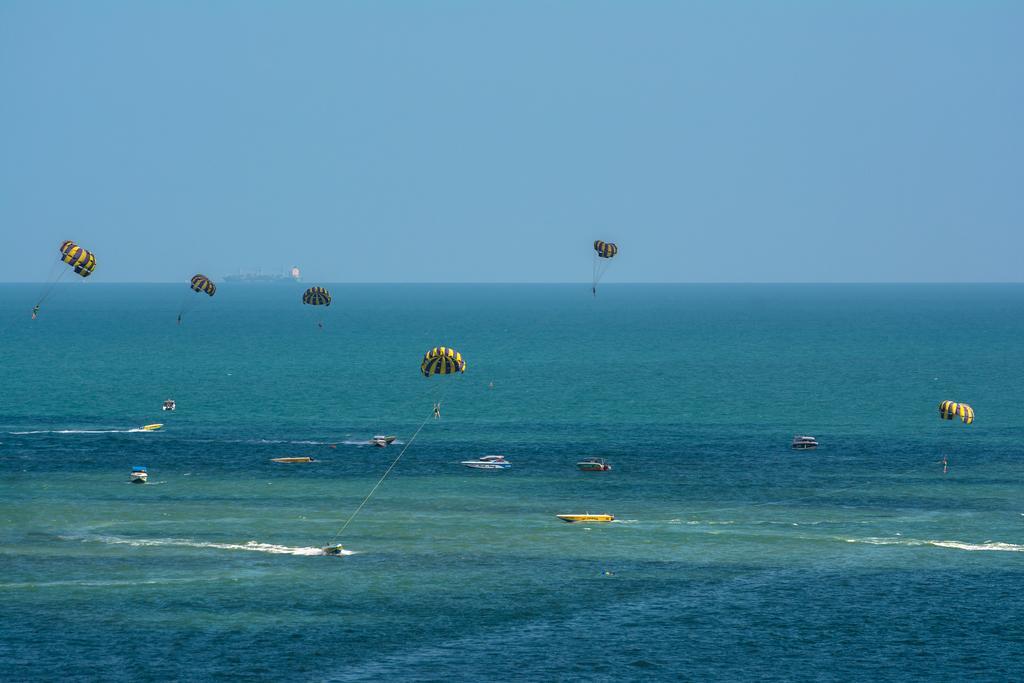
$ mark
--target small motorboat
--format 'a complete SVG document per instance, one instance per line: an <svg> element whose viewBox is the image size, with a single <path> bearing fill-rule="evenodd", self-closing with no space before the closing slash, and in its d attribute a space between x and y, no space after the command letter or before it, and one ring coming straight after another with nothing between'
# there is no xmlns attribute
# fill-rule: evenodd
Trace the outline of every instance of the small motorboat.
<svg viewBox="0 0 1024 683"><path fill-rule="evenodd" d="M342 556L344 553L344 547L340 544L336 544L327 546L322 549L324 555L329 556Z"/></svg>
<svg viewBox="0 0 1024 683"><path fill-rule="evenodd" d="M396 436L375 435L369 442L372 445L379 447L385 447L391 444L396 440Z"/></svg>
<svg viewBox="0 0 1024 683"><path fill-rule="evenodd" d="M147 431L155 431L161 429L164 425L161 423L151 424L142 426L140 430Z"/></svg>
<svg viewBox="0 0 1024 683"><path fill-rule="evenodd" d="M820 443L812 436L794 436L791 446L793 449L800 450L805 450L816 449Z"/></svg>
<svg viewBox="0 0 1024 683"><path fill-rule="evenodd" d="M301 456L299 457L286 457L276 458L272 459L272 462L281 463L311 463L317 461L311 457L307 456Z"/></svg>
<svg viewBox="0 0 1024 683"><path fill-rule="evenodd" d="M612 470L611 465L607 463L604 459L596 458L589 458L576 463L577 468L582 471L589 472L602 472Z"/></svg>
<svg viewBox="0 0 1024 683"><path fill-rule="evenodd" d="M148 477L147 467L136 466L132 468L130 475L130 483L136 483L143 484L147 483Z"/></svg>
<svg viewBox="0 0 1024 683"><path fill-rule="evenodd" d="M176 408L176 402L172 399L168 399L163 403L162 410L165 411L174 411Z"/></svg>
<svg viewBox="0 0 1024 683"><path fill-rule="evenodd" d="M579 522L610 522L615 520L614 515L608 514L594 514L587 513L583 514L559 514L555 516L566 522L572 523Z"/></svg>
<svg viewBox="0 0 1024 683"><path fill-rule="evenodd" d="M504 455L486 455L474 460L464 461L460 463L467 467L477 469L507 469L511 467L511 463L507 462Z"/></svg>

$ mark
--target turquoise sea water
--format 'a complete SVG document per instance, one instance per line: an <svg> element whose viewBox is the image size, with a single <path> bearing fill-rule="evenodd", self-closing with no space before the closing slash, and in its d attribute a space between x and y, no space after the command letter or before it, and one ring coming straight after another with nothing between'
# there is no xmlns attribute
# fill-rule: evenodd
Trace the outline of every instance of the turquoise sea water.
<svg viewBox="0 0 1024 683"><path fill-rule="evenodd" d="M198 300L176 326L183 286L83 283L60 284L35 323L27 318L39 286L0 285L3 390L0 394L0 674L4 679L537 680L1009 680L1019 678L1024 658L1024 421L1019 417L1024 370L1024 286L603 286L594 300L587 286L330 286L336 303L323 313L298 305L298 286L222 285L214 300ZM318 555L403 446L375 449L358 443L381 432L406 442L427 422L387 481L340 539L353 554L337 559ZM440 343L457 347L469 361L465 377L424 380L418 372L423 351ZM971 402L978 420L970 426L938 420L937 403L946 398ZM473 471L457 463L488 453L504 453L514 465L509 471ZM568 525L553 515L583 511L615 513L612 525ZM573 464L582 456L605 456L615 469L606 474L578 473ZM817 435L821 449L798 454L787 447L794 433ZM150 485L126 483L133 465L149 466ZM271 457L313 455L314 465L280 465ZM151 421L167 423L162 433L130 431ZM443 419L427 419L443 388ZM159 411L167 396L179 402L174 414Z"/></svg>

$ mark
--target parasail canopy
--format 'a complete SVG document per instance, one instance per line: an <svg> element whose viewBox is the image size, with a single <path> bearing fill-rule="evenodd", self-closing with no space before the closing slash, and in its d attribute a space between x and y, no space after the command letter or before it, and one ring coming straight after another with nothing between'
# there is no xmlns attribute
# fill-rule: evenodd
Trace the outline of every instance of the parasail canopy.
<svg viewBox="0 0 1024 683"><path fill-rule="evenodd" d="M330 306L332 299L331 294L323 287L316 286L308 288L303 294L302 299L303 304L317 306Z"/></svg>
<svg viewBox="0 0 1024 683"><path fill-rule="evenodd" d="M60 247L60 251L62 255L61 260L73 268L75 273L84 278L91 275L96 265L96 259L93 253L88 251L68 239L62 243Z"/></svg>
<svg viewBox="0 0 1024 683"><path fill-rule="evenodd" d="M595 240L594 245L594 249L598 257L603 258L611 258L615 257L618 251L617 245L613 243L609 243L599 240Z"/></svg>
<svg viewBox="0 0 1024 683"><path fill-rule="evenodd" d="M959 403L948 400L944 400L939 405L940 419L951 420L958 417L964 423L969 425L973 423L975 415L972 407L965 403Z"/></svg>
<svg viewBox="0 0 1024 683"><path fill-rule="evenodd" d="M198 293L205 293L212 297L216 291L216 285L208 278L204 275L200 274L196 274L191 279L190 289Z"/></svg>
<svg viewBox="0 0 1024 683"><path fill-rule="evenodd" d="M432 375L446 375L465 372L466 363L459 352L451 348L442 346L433 348L425 353L421 365L421 373L428 378Z"/></svg>

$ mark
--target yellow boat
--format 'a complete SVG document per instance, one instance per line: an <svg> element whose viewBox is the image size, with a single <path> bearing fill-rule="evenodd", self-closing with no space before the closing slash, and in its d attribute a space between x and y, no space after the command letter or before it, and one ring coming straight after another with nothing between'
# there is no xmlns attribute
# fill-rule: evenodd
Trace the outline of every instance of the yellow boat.
<svg viewBox="0 0 1024 683"><path fill-rule="evenodd" d="M555 515L560 519L566 522L572 523L577 522L610 522L614 520L614 515L608 514L561 514Z"/></svg>
<svg viewBox="0 0 1024 683"><path fill-rule="evenodd" d="M282 463L305 463L316 462L312 457L304 456L301 457L288 457L276 458L272 459L273 462Z"/></svg>
<svg viewBox="0 0 1024 683"><path fill-rule="evenodd" d="M142 430L147 431L155 431L161 429L164 425L161 423L154 423L156 424L151 424L141 427Z"/></svg>

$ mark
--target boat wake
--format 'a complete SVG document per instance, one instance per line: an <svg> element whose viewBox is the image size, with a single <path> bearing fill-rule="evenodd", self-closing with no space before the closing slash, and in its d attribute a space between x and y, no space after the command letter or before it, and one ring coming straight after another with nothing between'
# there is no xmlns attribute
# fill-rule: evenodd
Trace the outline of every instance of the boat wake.
<svg viewBox="0 0 1024 683"><path fill-rule="evenodd" d="M294 547L251 541L243 544L208 542L174 538L162 539L137 539L114 536L89 536L87 537L61 537L65 540L79 540L83 542L97 542L118 545L127 545L133 547L152 547L169 546L257 552L276 554L304 556L324 556L323 549L316 547ZM355 554L350 550L342 550L340 554L347 555Z"/></svg>
<svg viewBox="0 0 1024 683"><path fill-rule="evenodd" d="M1015 544L993 541L986 541L979 543L972 543L957 541L923 540L889 537L871 537L860 539L844 539L849 543L854 543L876 545L898 545L912 547L928 546L969 551L1024 552L1024 545Z"/></svg>
<svg viewBox="0 0 1024 683"><path fill-rule="evenodd" d="M357 440L348 439L339 441L299 440L279 439L242 439L244 440L228 441L231 443L241 443L259 445L294 445L317 446L324 446L335 447L340 445L361 446L367 446L373 444L369 439ZM403 444L403 441L396 441L392 444Z"/></svg>
<svg viewBox="0 0 1024 683"><path fill-rule="evenodd" d="M733 525L737 522L730 520L683 520L679 518L673 518L668 521L669 524L683 524L692 526L703 525Z"/></svg>
<svg viewBox="0 0 1024 683"><path fill-rule="evenodd" d="M243 443L263 445L275 445L279 444L298 445L325 446L333 445L337 442L329 442L310 440L296 440L274 439L257 439L255 440L241 440L236 443Z"/></svg>
<svg viewBox="0 0 1024 683"><path fill-rule="evenodd" d="M146 433L157 430L147 430L140 428L133 428L129 429L90 430L64 429L66 430L41 430L7 432L12 435L60 434L69 434L73 435L84 434L112 434L135 433Z"/></svg>
<svg viewBox="0 0 1024 683"><path fill-rule="evenodd" d="M366 446L373 445L373 441L366 439L362 440L345 440L339 443L343 445ZM391 443L391 445L402 445L406 442L400 440L396 440Z"/></svg>

